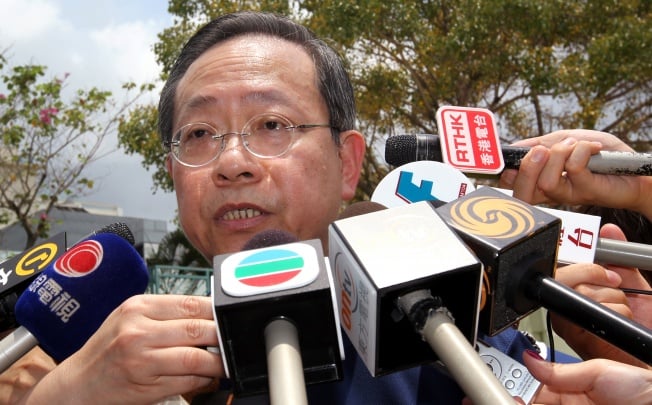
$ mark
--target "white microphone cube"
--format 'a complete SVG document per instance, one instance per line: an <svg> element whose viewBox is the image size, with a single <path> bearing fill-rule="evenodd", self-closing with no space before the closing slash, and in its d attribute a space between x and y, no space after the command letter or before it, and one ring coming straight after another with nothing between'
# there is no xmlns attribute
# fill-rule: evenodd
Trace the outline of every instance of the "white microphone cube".
<svg viewBox="0 0 652 405"><path fill-rule="evenodd" d="M399 295L418 289L429 289L432 295L442 299L444 305L451 313L457 326L468 341L474 345L476 339L482 270L481 263L428 202L419 202L335 221L329 227L329 258L334 279L342 327L372 375L377 376L419 365L433 363L439 360L428 344L421 339L407 319L397 320L395 301Z"/></svg>

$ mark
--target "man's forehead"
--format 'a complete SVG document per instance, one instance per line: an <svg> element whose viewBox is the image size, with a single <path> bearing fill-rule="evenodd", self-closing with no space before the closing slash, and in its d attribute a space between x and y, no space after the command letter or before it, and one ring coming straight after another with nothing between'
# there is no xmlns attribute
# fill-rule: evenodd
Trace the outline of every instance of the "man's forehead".
<svg viewBox="0 0 652 405"><path fill-rule="evenodd" d="M222 108L235 102L242 106L252 106L281 105L294 106L299 99L309 100L322 99L316 80L316 68L313 60L300 45L287 40L266 35L243 35L223 41L207 50L193 62L180 81L177 90L175 100L177 114L214 108Z"/></svg>

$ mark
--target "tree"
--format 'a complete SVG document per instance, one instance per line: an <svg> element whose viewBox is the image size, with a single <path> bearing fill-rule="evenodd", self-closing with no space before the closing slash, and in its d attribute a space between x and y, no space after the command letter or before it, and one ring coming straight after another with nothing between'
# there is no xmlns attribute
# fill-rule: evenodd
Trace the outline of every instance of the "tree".
<svg viewBox="0 0 652 405"><path fill-rule="evenodd" d="M424 1L370 0L353 2L337 0L269 1L246 1L170 0L169 12L176 16L174 25L159 34L159 41L154 48L165 79L181 44L204 22L222 13L245 9L282 12L307 25L341 52L349 65L356 92L361 128L367 137L369 148L356 198L367 198L388 169L380 157L387 136L399 132L437 133L435 112L442 105L455 105L487 108L495 112L504 143L562 128L587 128L611 132L640 151L649 150L652 124L652 37L652 3L643 0L551 1L527 0L428 0ZM154 126L156 110L152 105L136 113L121 127L121 137L128 152L144 155L146 164L156 164L155 182L159 186L170 191L172 186L162 164L164 158Z"/></svg>
<svg viewBox="0 0 652 405"><path fill-rule="evenodd" d="M4 84L0 96L0 224L15 220L21 225L27 236L26 248L32 246L38 238L48 237L49 223L48 214L56 203L72 195L82 195L93 187L93 181L83 176L84 169L92 162L100 158L99 149L104 139L116 129L118 119L135 100L137 96L120 107L112 100L110 92L92 88L88 91L78 90L69 101L64 101L62 94L67 76L45 80L46 67L38 65L26 65L9 67L5 58L0 55L0 76ZM125 88L133 89L136 85L126 83ZM147 89L149 85L142 85L140 94ZM34 212L43 211L39 217L34 218Z"/></svg>
<svg viewBox="0 0 652 405"><path fill-rule="evenodd" d="M210 263L190 244L181 229L177 229L169 233L163 238L159 244L159 248L154 256L148 259L148 265L172 265L186 267L211 267Z"/></svg>

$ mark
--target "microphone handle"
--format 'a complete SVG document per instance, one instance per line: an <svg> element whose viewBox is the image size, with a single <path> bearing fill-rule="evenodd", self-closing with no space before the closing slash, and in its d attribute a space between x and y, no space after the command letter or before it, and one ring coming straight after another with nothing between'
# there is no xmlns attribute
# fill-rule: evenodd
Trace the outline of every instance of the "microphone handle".
<svg viewBox="0 0 652 405"><path fill-rule="evenodd" d="M36 338L24 327L20 326L0 341L0 373L4 372L7 369L14 363L38 344Z"/></svg>
<svg viewBox="0 0 652 405"><path fill-rule="evenodd" d="M598 238L595 257L595 261L598 262L642 269L652 270L652 245L632 242L628 242L603 238Z"/></svg>
<svg viewBox="0 0 652 405"><path fill-rule="evenodd" d="M444 308L431 311L421 331L423 337L442 361L462 389L476 405L515 404L514 400L489 368L469 343L447 314Z"/></svg>
<svg viewBox="0 0 652 405"><path fill-rule="evenodd" d="M289 404L296 405L308 405L307 396L297 329L292 322L285 318L278 318L273 320L266 326L264 331L267 360L269 393L271 405Z"/></svg>
<svg viewBox="0 0 652 405"><path fill-rule="evenodd" d="M600 304L547 276L538 273L525 284L525 293L529 295L529 298L534 299L547 309L563 317L652 366L652 331L647 328Z"/></svg>
<svg viewBox="0 0 652 405"><path fill-rule="evenodd" d="M591 172L599 174L621 175L634 176L648 176L652 175L652 154L648 153L642 153L618 151L602 151L590 157L587 167ZM530 148L525 147L501 146L504 162L505 160L505 168L518 169L524 156L529 152Z"/></svg>
<svg viewBox="0 0 652 405"><path fill-rule="evenodd" d="M642 153L618 151L602 151L595 155L591 156L587 166L591 172L601 174L642 176L652 176L652 153ZM443 161L439 136L430 134L417 134L415 135L396 135L387 139L407 140L407 137L413 137L417 139L406 142L396 142L398 149L407 148L397 153L386 150L385 154L387 163L398 166L415 161L426 160ZM519 147L503 145L501 149L506 169L518 169L523 158L531 148L527 147ZM407 158L410 154L408 151L414 148L414 160Z"/></svg>

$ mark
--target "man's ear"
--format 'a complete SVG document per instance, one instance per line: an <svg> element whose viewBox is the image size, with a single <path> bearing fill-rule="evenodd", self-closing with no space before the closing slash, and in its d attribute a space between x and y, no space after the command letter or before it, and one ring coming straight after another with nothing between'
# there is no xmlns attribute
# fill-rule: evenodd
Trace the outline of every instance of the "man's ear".
<svg viewBox="0 0 652 405"><path fill-rule="evenodd" d="M365 140L363 135L357 131L351 130L340 133L341 144L339 153L342 164L342 198L349 201L354 196L360 176L363 161L365 153Z"/></svg>

